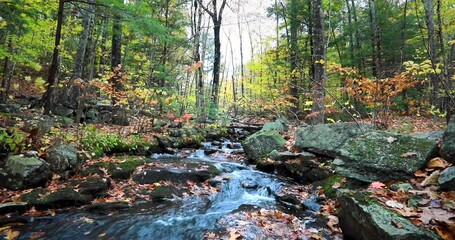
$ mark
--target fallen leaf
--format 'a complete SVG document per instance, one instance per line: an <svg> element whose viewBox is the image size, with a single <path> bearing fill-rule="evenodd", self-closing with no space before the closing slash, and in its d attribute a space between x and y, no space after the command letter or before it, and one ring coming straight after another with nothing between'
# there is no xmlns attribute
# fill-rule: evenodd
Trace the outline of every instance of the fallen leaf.
<svg viewBox="0 0 455 240"><path fill-rule="evenodd" d="M333 189L337 189L341 187L341 184L339 182L335 182L332 186Z"/></svg>
<svg viewBox="0 0 455 240"><path fill-rule="evenodd" d="M5 232L11 229L11 226L5 226L0 228L0 233Z"/></svg>
<svg viewBox="0 0 455 240"><path fill-rule="evenodd" d="M388 143L392 143L396 141L397 139L393 137L388 137L387 140Z"/></svg>
<svg viewBox="0 0 455 240"><path fill-rule="evenodd" d="M99 233L98 237L101 238L106 236L106 233L104 232L100 234Z"/></svg>
<svg viewBox="0 0 455 240"><path fill-rule="evenodd" d="M427 168L434 169L444 169L450 164L447 161L442 158L438 157L430 160L427 165Z"/></svg>
<svg viewBox="0 0 455 240"><path fill-rule="evenodd" d="M392 223L395 227L400 229L403 228L403 224L400 223L393 219L391 221Z"/></svg>
<svg viewBox="0 0 455 240"><path fill-rule="evenodd" d="M6 235L6 240L13 240L17 238L20 234L20 232L19 231L15 231L11 229L8 232L7 237Z"/></svg>
<svg viewBox="0 0 455 240"><path fill-rule="evenodd" d="M415 177L427 177L428 176L427 173L421 170L417 170L414 174Z"/></svg>
<svg viewBox="0 0 455 240"><path fill-rule="evenodd" d="M336 226L339 224L339 220L338 217L337 217L333 215L329 215L327 218L330 220L327 223L327 225L333 233L340 233L341 231L341 229Z"/></svg>
<svg viewBox="0 0 455 240"><path fill-rule="evenodd" d="M389 200L385 202L386 205L393 208L402 209L406 207L401 203L398 202L394 200Z"/></svg>
<svg viewBox="0 0 455 240"><path fill-rule="evenodd" d="M231 229L229 232L229 240L238 240L236 239L242 236L236 232L238 231L235 229Z"/></svg>
<svg viewBox="0 0 455 240"><path fill-rule="evenodd" d="M384 183L380 182L372 182L369 186L368 188L373 189L380 189L384 187L385 185Z"/></svg>
<svg viewBox="0 0 455 240"><path fill-rule="evenodd" d="M438 180L440 175L440 171L438 170L436 170L429 176L422 181L421 186L423 187L431 185L436 185L438 184Z"/></svg>
<svg viewBox="0 0 455 240"><path fill-rule="evenodd" d="M418 156L417 155L417 153L415 152L408 152L406 153L405 153L399 156L403 158L409 158Z"/></svg>
<svg viewBox="0 0 455 240"><path fill-rule="evenodd" d="M41 237L46 233L44 232L35 232L33 233L32 233L29 239L36 239Z"/></svg>

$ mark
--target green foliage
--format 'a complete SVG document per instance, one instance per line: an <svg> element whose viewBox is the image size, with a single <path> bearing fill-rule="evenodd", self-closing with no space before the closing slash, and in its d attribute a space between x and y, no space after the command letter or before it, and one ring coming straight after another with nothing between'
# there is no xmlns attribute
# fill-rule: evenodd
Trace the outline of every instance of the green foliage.
<svg viewBox="0 0 455 240"><path fill-rule="evenodd" d="M21 149L26 146L25 140L27 135L21 132L17 128L13 127L7 129L3 128L0 128L0 144L2 149L9 151L17 151Z"/></svg>

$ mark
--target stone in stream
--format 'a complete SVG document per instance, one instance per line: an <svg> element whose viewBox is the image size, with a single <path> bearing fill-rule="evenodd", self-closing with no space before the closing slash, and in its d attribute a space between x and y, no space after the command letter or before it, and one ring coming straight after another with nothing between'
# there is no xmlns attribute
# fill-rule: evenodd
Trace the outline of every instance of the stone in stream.
<svg viewBox="0 0 455 240"><path fill-rule="evenodd" d="M92 199L92 196L82 194L78 192L71 188L65 188L52 192L48 192L43 189L36 189L29 193L27 193L21 196L21 200L27 202L29 205L34 206L38 209L60 208L85 205L90 203Z"/></svg>
<svg viewBox="0 0 455 240"><path fill-rule="evenodd" d="M344 176L365 182L403 180L412 178L415 171L424 167L427 161L435 154L436 148L436 144L432 141L425 139L415 138L407 135L403 135L379 131L373 131L348 140L338 151L338 158L333 161L332 165L336 172Z"/></svg>
<svg viewBox="0 0 455 240"><path fill-rule="evenodd" d="M341 123L337 123L316 125L304 127L298 130L296 134L295 147L327 156L334 157L338 156L338 149L348 140L364 133L372 130L372 126L367 124L347 123L339 122Z"/></svg>
<svg viewBox="0 0 455 240"><path fill-rule="evenodd" d="M273 130L265 131L262 130L250 136L245 140L242 143L244 150L247 155L251 160L256 161L260 160L263 158L268 156L268 154L274 150L278 150L280 151L284 148L285 144L285 139L277 132Z"/></svg>
<svg viewBox="0 0 455 240"><path fill-rule="evenodd" d="M207 169L189 168L184 169L168 168L161 168L145 169L136 173L131 178L136 182L140 184L150 184L157 183L161 181L169 181L173 183L185 183L188 181L197 182L195 183L203 182L221 173L217 168L211 165Z"/></svg>
<svg viewBox="0 0 455 240"><path fill-rule="evenodd" d="M452 117L443 135L443 139L441 149L441 154L444 159L452 163L455 163L455 117Z"/></svg>
<svg viewBox="0 0 455 240"><path fill-rule="evenodd" d="M347 190L338 190L338 200L340 204L340 210L338 215L341 229L345 238L355 240L378 239L411 239L415 240L440 239L437 235L425 229L421 229L410 222L410 221L382 205L375 200L369 197L369 193L359 192L355 192Z"/></svg>
<svg viewBox="0 0 455 240"><path fill-rule="evenodd" d="M20 155L15 155L17 156L12 156L7 159L4 168L0 173L0 187L7 188L11 190L16 190L28 188L33 187L44 186L49 179L51 178L52 174L49 167L49 164L39 158L35 157L27 158Z"/></svg>

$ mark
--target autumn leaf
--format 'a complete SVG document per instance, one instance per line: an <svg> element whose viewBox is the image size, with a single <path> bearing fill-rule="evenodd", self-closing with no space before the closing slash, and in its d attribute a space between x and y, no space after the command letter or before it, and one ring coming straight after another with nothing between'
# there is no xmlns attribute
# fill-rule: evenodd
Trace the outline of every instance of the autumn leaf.
<svg viewBox="0 0 455 240"><path fill-rule="evenodd" d="M438 157L430 160L427 165L427 168L432 169L444 169L450 164L447 161L442 158Z"/></svg>
<svg viewBox="0 0 455 240"><path fill-rule="evenodd" d="M392 143L396 141L397 139L393 137L388 137L387 140L388 143Z"/></svg>
<svg viewBox="0 0 455 240"><path fill-rule="evenodd" d="M402 209L406 207L401 203L398 202L394 200L389 200L385 202L386 205L393 208Z"/></svg>
<svg viewBox="0 0 455 240"><path fill-rule="evenodd" d="M235 229L231 229L229 232L229 240L236 240L240 237L242 236L236 232L238 231Z"/></svg>
<svg viewBox="0 0 455 240"><path fill-rule="evenodd" d="M440 176L440 173L438 169L437 171L435 171L429 176L422 181L421 186L423 187L431 185L436 185L438 184L438 180Z"/></svg>
<svg viewBox="0 0 455 240"><path fill-rule="evenodd" d="M369 186L368 188L373 189L380 189L384 187L385 185L384 183L380 182L372 182Z"/></svg>
<svg viewBox="0 0 455 240"><path fill-rule="evenodd" d="M400 229L403 228L403 224L400 223L393 219L392 218L391 222L395 227Z"/></svg>
<svg viewBox="0 0 455 240"><path fill-rule="evenodd" d="M8 232L7 237L6 235L6 240L13 240L17 238L20 234L20 232L19 231L15 231L11 229Z"/></svg>

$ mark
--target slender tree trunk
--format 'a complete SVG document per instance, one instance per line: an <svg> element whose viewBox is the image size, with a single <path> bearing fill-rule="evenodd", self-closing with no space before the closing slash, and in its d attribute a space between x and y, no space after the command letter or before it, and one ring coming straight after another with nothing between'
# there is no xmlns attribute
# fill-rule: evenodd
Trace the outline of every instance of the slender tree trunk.
<svg viewBox="0 0 455 240"><path fill-rule="evenodd" d="M243 36L241 24L240 11L240 3L241 1L239 0L238 3L238 12L237 19L239 35L239 40L240 44L239 48L240 52L240 76L241 94L241 98L244 98L245 94L244 81L244 63L243 44Z"/></svg>
<svg viewBox="0 0 455 240"><path fill-rule="evenodd" d="M52 109L53 109L54 105L53 99L54 91L58 84L58 68L59 53L61 38L61 34L63 22L64 3L67 2L64 0L59 0L57 19L57 26L55 36L55 40L53 53L50 70L49 71L49 75L47 81L47 87L46 91L42 97L42 100L44 108L44 114L50 114Z"/></svg>
<svg viewBox="0 0 455 240"><path fill-rule="evenodd" d="M194 10L193 14L194 44L194 52L193 54L194 62L197 63L201 61L201 55L200 51L202 26L202 21L203 15L202 8L197 4L199 4L197 0L193 0ZM202 65L195 70L196 94L196 107L200 112L202 117L205 118L204 103L204 88L202 70Z"/></svg>
<svg viewBox="0 0 455 240"><path fill-rule="evenodd" d="M312 4L314 24L314 53L312 61L314 66L314 79L313 101L312 110L315 115L312 119L313 124L320 124L324 123L325 117L325 92L324 90L326 78L325 61L326 63L326 49L324 33L324 19L322 5L322 0L312 0Z"/></svg>
<svg viewBox="0 0 455 240"><path fill-rule="evenodd" d="M107 27L108 25L108 19L104 14L102 17L102 30L101 41L100 46L101 50L99 62L98 71L97 75L99 76L103 74L106 69L107 63L107 59L106 54L107 56L107 46L106 46L108 35Z"/></svg>
<svg viewBox="0 0 455 240"><path fill-rule="evenodd" d="M299 83L298 79L299 73L298 64L299 60L298 51L298 29L300 25L298 19L298 4L297 0L291 0L290 3L290 64L291 80L290 93L293 98L292 102L294 106L290 108L293 114L298 114L299 108L299 93L298 88Z"/></svg>
<svg viewBox="0 0 455 240"><path fill-rule="evenodd" d="M222 19L222 15L227 2L227 0L222 0L221 6L218 11L217 6L217 0L211 0L212 6L212 10L210 10L202 4L202 0L198 0L200 5L211 17L214 25L213 29L214 33L214 53L213 72L213 76L211 96L212 105L216 110L218 107L218 96L220 81L220 74L221 52L221 45L220 34Z"/></svg>
<svg viewBox="0 0 455 240"><path fill-rule="evenodd" d="M407 46L406 42L407 38L406 36L407 26L407 14L408 4L408 0L405 0L403 14L403 23L401 31L401 36L400 59L400 68L399 70L401 71L403 67L403 63L407 58ZM407 101L407 91L405 88L402 93L404 103L405 102ZM405 110L406 114L409 114L409 108L408 104L405 104Z"/></svg>
<svg viewBox="0 0 455 240"><path fill-rule="evenodd" d="M83 29L80 35L79 39L79 43L74 62L74 67L73 72L72 79L77 79L82 78L83 73L83 69L84 69L86 64L88 64L86 57L86 52L88 43L90 36L92 24L91 23L93 19L92 16L94 17L93 13L93 7L90 3L87 10L82 10L83 21L82 26L83 24ZM88 1L93 3L93 0Z"/></svg>
<svg viewBox="0 0 455 240"><path fill-rule="evenodd" d="M122 29L120 16L116 15L113 19L112 37L111 54L111 69L114 73L110 80L110 81L113 86L115 90L113 91L120 91L124 89L121 82L121 58L122 36ZM114 95L112 98L112 103L115 104L118 100Z"/></svg>
<svg viewBox="0 0 455 240"><path fill-rule="evenodd" d="M428 35L428 54L432 64L432 69L436 69L437 60L436 47L435 39L434 20L434 7L433 0L423 0L425 12L425 17ZM440 88L440 84L438 78L435 73L430 76L430 83L432 87L431 89L432 91L430 94L430 104L431 104L439 109L443 109L442 108L439 95Z"/></svg>
<svg viewBox="0 0 455 240"><path fill-rule="evenodd" d="M0 103L5 103L7 100L9 92L8 89L9 82L11 82L11 80L13 73L13 64L9 56L6 56L4 62L3 72L3 76L1 84L0 99ZM8 52L11 54L13 53L12 37L10 36L6 36L6 44Z"/></svg>
<svg viewBox="0 0 455 240"><path fill-rule="evenodd" d="M354 25L355 31L355 42L356 56L361 58L357 60L357 67L359 70L359 72L364 72L365 60L362 49L361 41L360 36L361 36L358 23L357 10L354 0L351 0L351 4L352 16L354 21L355 27Z"/></svg>
<svg viewBox="0 0 455 240"><path fill-rule="evenodd" d="M372 45L373 53L372 51L373 67L373 76L377 78L381 78L383 73L382 72L382 68L381 47L380 32L379 25L377 19L377 11L376 4L374 0L369 0L368 2L369 6L370 24L371 29L372 33Z"/></svg>

